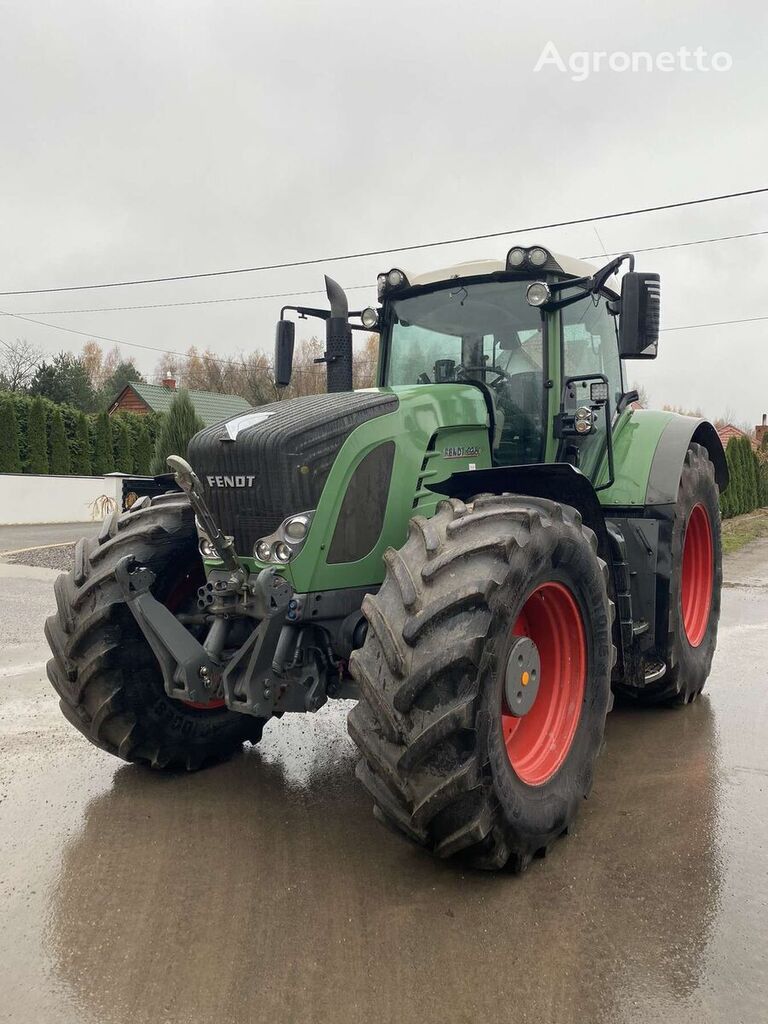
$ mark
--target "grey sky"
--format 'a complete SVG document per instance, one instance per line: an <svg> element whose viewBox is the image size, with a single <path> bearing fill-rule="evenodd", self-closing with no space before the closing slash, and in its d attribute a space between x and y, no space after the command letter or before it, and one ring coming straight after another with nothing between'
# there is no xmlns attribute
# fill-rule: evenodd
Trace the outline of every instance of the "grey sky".
<svg viewBox="0 0 768 1024"><path fill-rule="evenodd" d="M0 291L253 265L502 229L768 185L764 6L706 5L688 0L623 4L552 2L544 8L514 3L390 2L133 2L1 2ZM768 321L733 327L666 333L657 363L630 366L630 376L648 387L653 404L673 402L755 423L768 407ZM641 256L637 268L662 272L664 326L767 315L768 236ZM280 299L182 308L48 316L52 323L161 349L209 346L221 355L252 348L270 349ZM43 311L263 294L322 287L322 266L193 282L0 300L6 311ZM608 252L768 228L767 195L597 225ZM673 51L682 46L731 53L734 68L726 72L595 73L580 84L551 67L534 74L535 62L550 39L566 60L574 50ZM512 241L498 239L380 259L351 261L326 268L345 286L374 282L376 272L394 262L422 270L464 259L503 255ZM591 225L516 237L580 256L602 249ZM0 338L23 336L50 352L81 347L78 338L0 317ZM127 348L143 371L152 372L157 355ZM374 299L372 290L352 292L354 305Z"/></svg>

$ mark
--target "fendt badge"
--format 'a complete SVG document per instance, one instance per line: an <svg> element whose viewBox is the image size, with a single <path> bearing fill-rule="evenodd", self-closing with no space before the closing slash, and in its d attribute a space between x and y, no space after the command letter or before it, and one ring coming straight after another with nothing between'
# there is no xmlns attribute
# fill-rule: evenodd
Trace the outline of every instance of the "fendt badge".
<svg viewBox="0 0 768 1024"><path fill-rule="evenodd" d="M206 477L209 487L222 487L241 488L252 487L255 479L255 475L209 475Z"/></svg>

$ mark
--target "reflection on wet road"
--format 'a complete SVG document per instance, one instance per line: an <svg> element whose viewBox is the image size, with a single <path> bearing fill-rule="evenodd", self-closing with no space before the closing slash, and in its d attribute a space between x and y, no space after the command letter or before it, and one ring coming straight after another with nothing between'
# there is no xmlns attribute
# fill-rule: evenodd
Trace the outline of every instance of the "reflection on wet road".
<svg viewBox="0 0 768 1024"><path fill-rule="evenodd" d="M594 790L571 836L521 877L475 874L433 859L378 825L353 775L354 753L345 728L346 705L327 706L317 716L289 717L268 727L263 743L216 769L190 776L163 776L121 764L88 745L63 722L39 670L40 646L22 652L0 683L0 853L0 1020L113 1024L176 1022L518 1021L639 1022L763 1021L766 996L768 825L765 812L768 771L768 548L766 544L730 562L726 589L720 645L706 697L687 710L614 710ZM43 579L27 581L32 600L48 600Z"/></svg>

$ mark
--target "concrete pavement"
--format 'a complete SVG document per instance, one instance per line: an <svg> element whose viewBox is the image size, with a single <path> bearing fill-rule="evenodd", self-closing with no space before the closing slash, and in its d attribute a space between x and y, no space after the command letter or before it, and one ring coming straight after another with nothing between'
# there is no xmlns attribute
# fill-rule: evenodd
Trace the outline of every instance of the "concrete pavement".
<svg viewBox="0 0 768 1024"><path fill-rule="evenodd" d="M768 542L757 542L727 562L719 648L704 698L686 709L612 712L595 787L571 835L521 877L469 873L435 860L378 826L353 775L355 755L345 729L346 704L330 704L315 716L289 716L268 726L262 743L216 769L189 776L156 774L126 765L89 745L62 717L43 673L42 619L53 606L50 571L0 565L0 1020L57 1024L225 1024L247 1022L536 1022L540 1024L763 1022L768 994L768 670Z"/></svg>

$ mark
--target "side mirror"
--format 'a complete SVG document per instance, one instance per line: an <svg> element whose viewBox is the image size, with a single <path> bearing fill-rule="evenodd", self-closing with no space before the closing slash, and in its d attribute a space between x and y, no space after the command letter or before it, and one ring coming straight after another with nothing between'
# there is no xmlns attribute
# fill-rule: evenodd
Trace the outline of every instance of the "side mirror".
<svg viewBox="0 0 768 1024"><path fill-rule="evenodd" d="M622 279L619 333L619 354L622 359L651 359L657 357L660 316L660 277L658 273L628 272Z"/></svg>
<svg viewBox="0 0 768 1024"><path fill-rule="evenodd" d="M276 327L274 365L274 375L276 387L287 387L291 381L295 336L295 325L293 321L285 320L279 320Z"/></svg>

